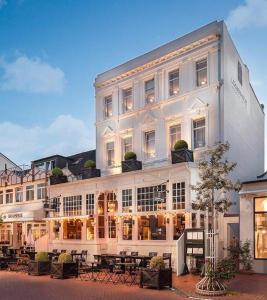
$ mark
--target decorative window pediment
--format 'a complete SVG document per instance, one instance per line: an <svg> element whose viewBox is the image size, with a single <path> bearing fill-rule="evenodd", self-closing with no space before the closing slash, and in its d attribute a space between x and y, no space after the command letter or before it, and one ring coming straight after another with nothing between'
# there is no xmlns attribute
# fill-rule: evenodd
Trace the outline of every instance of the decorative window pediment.
<svg viewBox="0 0 267 300"><path fill-rule="evenodd" d="M113 127L107 126L104 131L103 134L103 135L105 138L109 138L115 135L115 133L113 129L111 128Z"/></svg>

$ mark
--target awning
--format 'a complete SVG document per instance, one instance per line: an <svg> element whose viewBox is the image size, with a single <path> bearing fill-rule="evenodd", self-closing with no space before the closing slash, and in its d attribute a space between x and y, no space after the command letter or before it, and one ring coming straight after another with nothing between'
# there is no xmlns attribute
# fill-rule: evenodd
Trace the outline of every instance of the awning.
<svg viewBox="0 0 267 300"><path fill-rule="evenodd" d="M3 220L3 222L13 222L34 221L40 221L45 217L43 207L42 201L41 203L34 203L20 204L14 205L1 209L0 213Z"/></svg>

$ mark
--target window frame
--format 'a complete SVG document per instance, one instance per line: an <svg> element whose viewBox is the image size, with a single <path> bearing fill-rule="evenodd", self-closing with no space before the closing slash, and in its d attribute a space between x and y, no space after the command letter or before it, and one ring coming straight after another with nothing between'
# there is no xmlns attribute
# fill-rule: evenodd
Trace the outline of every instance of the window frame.
<svg viewBox="0 0 267 300"><path fill-rule="evenodd" d="M192 119L192 148L195 150L202 149L206 147L207 143L207 136L206 132L207 124L207 118L204 116L198 118ZM202 120L204 119L205 123L204 130L204 145L200 147L196 147L195 144L195 132L196 128L194 128L194 122ZM203 127L199 127L196 129L201 129L204 127L202 126Z"/></svg>
<svg viewBox="0 0 267 300"><path fill-rule="evenodd" d="M167 209L167 186L166 184L163 184L159 185L145 186L137 187L136 192L136 212L138 213L159 212L165 212ZM157 192L161 193L165 193L165 199L162 201L165 205L165 207L160 209L161 208L155 209L158 203L155 199L154 195L151 196L150 194L153 194ZM148 208L152 208L153 209L148 209Z"/></svg>
<svg viewBox="0 0 267 300"><path fill-rule="evenodd" d="M171 197L172 203L172 210L185 210L186 202L186 185L185 181L174 181L176 182L172 182L172 199ZM178 185L180 185L180 187L178 190ZM184 201L181 201L181 199L184 199ZM182 206L179 208L177 208L178 206ZM175 209L175 204L176 206L176 208ZM177 200L180 199L180 201Z"/></svg>
<svg viewBox="0 0 267 300"><path fill-rule="evenodd" d="M106 165L108 168L112 168L115 164L115 141L107 141L105 144L105 153L106 161ZM109 160L109 155L109 151L113 151L113 160ZM108 145L111 144L113 144L113 149L108 149Z"/></svg>
<svg viewBox="0 0 267 300"><path fill-rule="evenodd" d="M168 130L169 146L170 150L173 151L174 149L175 142L173 146L172 147L171 141L171 139L172 141L171 136L175 134L171 134L171 128L178 127L180 128L180 139L182 139L182 127L181 123L174 123L176 124L172 124L168 126Z"/></svg>
<svg viewBox="0 0 267 300"><path fill-rule="evenodd" d="M121 201L122 207L121 205L122 213L133 213L133 192L132 188L126 188L128 189L123 189L121 192Z"/></svg>
<svg viewBox="0 0 267 300"><path fill-rule="evenodd" d="M15 203L19 203L23 202L23 187L22 186L20 187L16 187L15 190ZM17 193L19 192L21 200L20 198L20 201L17 201Z"/></svg>
<svg viewBox="0 0 267 300"><path fill-rule="evenodd" d="M86 196L86 215L94 215L95 209L95 197L94 193L87 193Z"/></svg>
<svg viewBox="0 0 267 300"><path fill-rule="evenodd" d="M13 204L14 202L14 189L7 189L5 192L5 204ZM7 195L9 195L9 201L7 203ZM12 197L10 198L10 195L12 195ZM13 200L11 202L10 199Z"/></svg>
<svg viewBox="0 0 267 300"><path fill-rule="evenodd" d="M104 118L107 119L111 118L113 115L113 99L112 94L105 96L103 100L104 104ZM111 115L109 110L109 108L108 110L110 104L111 108ZM109 99L109 104L108 102Z"/></svg>
<svg viewBox="0 0 267 300"><path fill-rule="evenodd" d="M156 77L152 77L152 78L144 80L144 96L145 106L154 104L155 102L155 94L156 90L155 83L156 85L155 78ZM150 82L152 82L153 80L153 88L151 88L147 89L146 85ZM150 97L153 93L153 101L150 101L149 99L149 95ZM149 92L149 91L153 91L154 92Z"/></svg>
<svg viewBox="0 0 267 300"><path fill-rule="evenodd" d="M37 200L44 200L46 197L46 184L44 183L39 183L41 184L37 184ZM40 193L40 195L39 195L39 191ZM40 196L41 196L42 197L38 197Z"/></svg>
<svg viewBox="0 0 267 300"><path fill-rule="evenodd" d="M34 185L29 185L27 186L26 187L26 199L25 199L27 202L34 201L35 195L35 190ZM30 197L31 196L33 197Z"/></svg>
<svg viewBox="0 0 267 300"><path fill-rule="evenodd" d="M127 88L123 88L121 94L122 92L122 112L123 114L129 112L133 110L133 87L129 87ZM130 89L131 91L130 99L129 99L129 95L125 97L125 92L126 94L128 90L129 91ZM131 108L128 109L128 101L130 100L131 102ZM125 102L126 100L126 104Z"/></svg>
<svg viewBox="0 0 267 300"><path fill-rule="evenodd" d="M121 148L122 160L124 160L124 156L126 152L131 151L133 151L133 136L131 135L127 135L129 136L125 136L121 138ZM125 151L126 149L125 139L126 141L127 139L131 139L131 142L126 145L129 147L129 144L131 146L129 150Z"/></svg>
<svg viewBox="0 0 267 300"><path fill-rule="evenodd" d="M0 200L0 205L3 205L4 203L4 191L2 190L0 190L0 196L1 202Z"/></svg>
<svg viewBox="0 0 267 300"><path fill-rule="evenodd" d="M195 86L198 88L204 87L208 85L208 58L206 57L202 57L204 58L201 58L195 61ZM206 69L206 83L202 84L199 84L198 75L199 72L203 70ZM197 69L198 64L203 63L201 62L206 61L206 68Z"/></svg>
<svg viewBox="0 0 267 300"><path fill-rule="evenodd" d="M180 69L178 68L171 70L168 72L168 96L170 97L174 97L178 95L179 95L180 91ZM171 93L170 86L170 82L172 82L176 80L174 79L170 80L170 75L174 73L178 73L178 78L175 79L178 80L178 90L176 94L172 91L172 95Z"/></svg>
<svg viewBox="0 0 267 300"><path fill-rule="evenodd" d="M66 217L76 217L82 215L82 195L72 195L68 196L64 196L63 199L63 216ZM70 202L72 201L72 205L69 204L71 204ZM76 213L74 212L77 211ZM68 201L69 203L67 203Z"/></svg>
<svg viewBox="0 0 267 300"><path fill-rule="evenodd" d="M152 159L156 157L156 130L154 129L150 129L152 130L144 131L143 136L144 134L144 155L146 160ZM147 150L148 148L148 140L147 138L148 134L149 134L153 132L154 134L154 152L149 154Z"/></svg>
<svg viewBox="0 0 267 300"><path fill-rule="evenodd" d="M262 198L266 198L267 200L267 197L262 196L258 196L253 198L253 259L256 260L262 260L266 261L267 259L267 258L257 258L256 255L256 242L255 238L256 222L255 224L256 218L256 214L266 214L267 216L267 210L265 211L255 211L256 205L256 199Z"/></svg>

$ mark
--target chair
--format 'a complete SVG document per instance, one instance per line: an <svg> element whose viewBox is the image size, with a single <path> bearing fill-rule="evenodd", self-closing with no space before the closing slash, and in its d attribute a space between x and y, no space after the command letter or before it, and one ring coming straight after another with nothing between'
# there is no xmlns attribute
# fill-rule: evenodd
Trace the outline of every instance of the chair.
<svg viewBox="0 0 267 300"><path fill-rule="evenodd" d="M77 252L77 250L71 250L71 254L76 254Z"/></svg>
<svg viewBox="0 0 267 300"><path fill-rule="evenodd" d="M138 252L131 252L131 256L138 256Z"/></svg>
<svg viewBox="0 0 267 300"><path fill-rule="evenodd" d="M87 260L88 251L86 250L82 250L81 253L81 258L83 259L80 259L84 262L88 261Z"/></svg>
<svg viewBox="0 0 267 300"><path fill-rule="evenodd" d="M171 267L171 258L172 254L170 253L163 253L162 257L164 258L162 259L166 258L164 259L168 258L169 260L169 267Z"/></svg>
<svg viewBox="0 0 267 300"><path fill-rule="evenodd" d="M57 249L53 249L52 252L54 254L58 254L58 250Z"/></svg>
<svg viewBox="0 0 267 300"><path fill-rule="evenodd" d="M119 255L126 256L127 255L127 251L121 251L120 250Z"/></svg>
<svg viewBox="0 0 267 300"><path fill-rule="evenodd" d="M148 256L149 254L149 258L150 257L158 256L156 255L159 253L155 252L149 252Z"/></svg>
<svg viewBox="0 0 267 300"><path fill-rule="evenodd" d="M62 249L60 253L66 253L67 251L68 250Z"/></svg>

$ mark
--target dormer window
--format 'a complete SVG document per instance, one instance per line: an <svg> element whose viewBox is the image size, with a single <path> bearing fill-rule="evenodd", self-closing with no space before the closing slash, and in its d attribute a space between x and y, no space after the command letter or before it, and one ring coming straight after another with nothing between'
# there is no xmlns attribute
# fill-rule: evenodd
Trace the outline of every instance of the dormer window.
<svg viewBox="0 0 267 300"><path fill-rule="evenodd" d="M238 62L238 80L241 85L242 85L242 67L240 62Z"/></svg>
<svg viewBox="0 0 267 300"><path fill-rule="evenodd" d="M152 79L151 79L147 81L145 81L145 101L146 105L155 102L155 82L154 78Z"/></svg>
<svg viewBox="0 0 267 300"><path fill-rule="evenodd" d="M105 118L109 118L112 117L113 113L112 112L112 97L111 95L104 98L104 114Z"/></svg>
<svg viewBox="0 0 267 300"><path fill-rule="evenodd" d="M129 88L122 90L123 106L123 113L125 113L132 110L133 108L133 101L132 92L132 88Z"/></svg>

